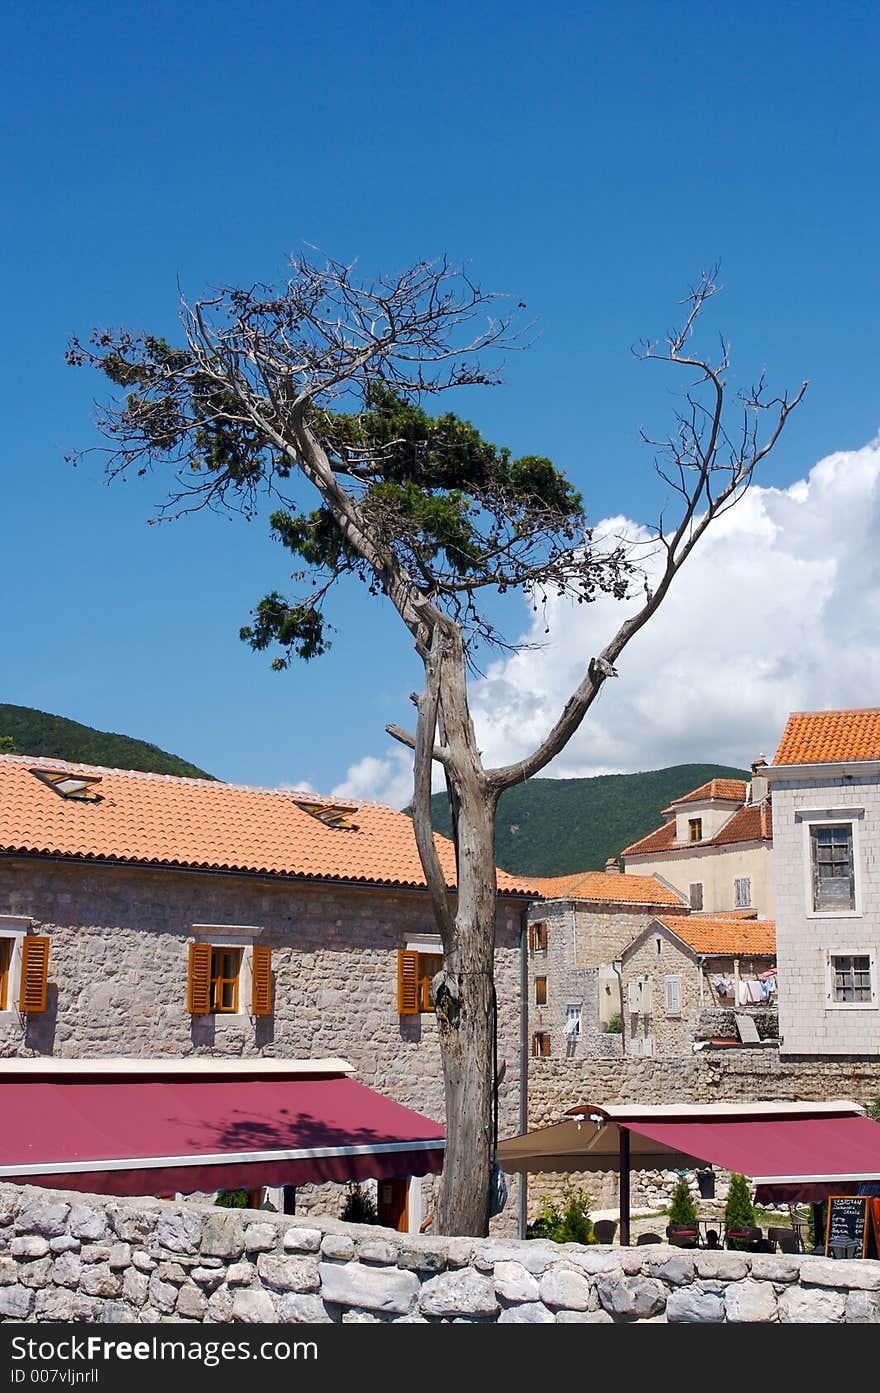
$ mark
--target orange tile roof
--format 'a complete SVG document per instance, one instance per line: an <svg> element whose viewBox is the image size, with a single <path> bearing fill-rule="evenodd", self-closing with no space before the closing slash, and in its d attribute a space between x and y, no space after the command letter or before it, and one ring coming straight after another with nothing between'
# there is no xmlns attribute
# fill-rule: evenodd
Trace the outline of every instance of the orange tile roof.
<svg viewBox="0 0 880 1393"><path fill-rule="evenodd" d="M676 825L674 820L665 824L638 841L624 848L620 854L623 858L628 855L643 854L671 849L675 844Z"/></svg>
<svg viewBox="0 0 880 1393"><path fill-rule="evenodd" d="M246 872L304 879L350 881L423 888L425 884L410 817L392 808L277 789L256 788L198 779L100 768L58 760L0 755L0 853L44 854L81 859ZM101 777L93 787L99 795L97 802L65 798L31 772L32 768ZM349 808L353 830L334 829L297 806L300 801ZM498 870L498 892L535 896L530 882ZM455 884L454 848L447 838L434 838L449 885Z"/></svg>
<svg viewBox="0 0 880 1393"><path fill-rule="evenodd" d="M697 953L725 956L757 956L776 957L775 921L738 918L734 915L711 915L705 914L680 917L657 916L660 922Z"/></svg>
<svg viewBox="0 0 880 1393"><path fill-rule="evenodd" d="M714 778L696 789L671 801L670 807L662 810L663 814L672 812L677 804L695 802L704 802L713 800L743 803L746 797L747 786L745 781L731 778Z"/></svg>
<svg viewBox="0 0 880 1393"><path fill-rule="evenodd" d="M547 899L571 898L608 903L640 905L684 906L683 897L663 885L656 877L600 872L580 872L565 876L535 879L531 883Z"/></svg>
<svg viewBox="0 0 880 1393"><path fill-rule="evenodd" d="M772 841L771 799L766 796L760 803L740 808L714 836L704 838L699 842L677 842L675 836L676 828L673 820L622 850L621 856L646 855L684 849L696 850L703 847L764 840Z"/></svg>
<svg viewBox="0 0 880 1393"><path fill-rule="evenodd" d="M746 806L739 810L733 816L710 840L713 845L734 843L759 840L772 840L772 819L770 798L766 797L758 804Z"/></svg>
<svg viewBox="0 0 880 1393"><path fill-rule="evenodd" d="M880 708L857 709L791 713L773 762L777 765L880 759Z"/></svg>

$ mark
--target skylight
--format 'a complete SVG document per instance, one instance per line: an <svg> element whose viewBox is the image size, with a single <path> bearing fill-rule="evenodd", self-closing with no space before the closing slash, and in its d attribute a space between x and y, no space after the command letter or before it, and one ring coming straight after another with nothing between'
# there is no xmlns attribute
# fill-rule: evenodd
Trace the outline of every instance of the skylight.
<svg viewBox="0 0 880 1393"><path fill-rule="evenodd" d="M338 830L358 830L358 825L351 820L353 816L357 811L357 807L345 807L329 803L314 803L305 801L295 800L296 806L328 827Z"/></svg>
<svg viewBox="0 0 880 1393"><path fill-rule="evenodd" d="M64 798L81 801L98 801L100 797L94 786L101 782L101 776L87 776L61 771L34 768L29 772Z"/></svg>

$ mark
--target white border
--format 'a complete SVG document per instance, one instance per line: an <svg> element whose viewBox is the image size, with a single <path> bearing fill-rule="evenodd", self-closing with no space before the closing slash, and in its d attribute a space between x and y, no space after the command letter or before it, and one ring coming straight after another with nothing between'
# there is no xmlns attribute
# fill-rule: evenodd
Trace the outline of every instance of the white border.
<svg viewBox="0 0 880 1393"><path fill-rule="evenodd" d="M860 820L863 816L863 810L856 808L833 808L819 811L798 810L798 819L803 827L805 916L809 919L853 919L863 917L861 875L861 839ZM813 905L813 888L811 831L814 827L842 825L847 823L852 830L854 909L841 911L816 910Z"/></svg>
<svg viewBox="0 0 880 1393"><path fill-rule="evenodd" d="M191 1154L175 1156L116 1158L84 1161L66 1160L0 1166L0 1176L30 1175L64 1173L74 1174L107 1171L154 1169L235 1163L265 1163L288 1160L301 1160L350 1156L421 1152L445 1149L445 1139L367 1145L246 1152Z"/></svg>
<svg viewBox="0 0 880 1393"><path fill-rule="evenodd" d="M826 1010L862 1011L878 1009L878 998L875 953L873 949L863 947L858 949L834 946L826 949ZM857 957L868 956L871 988L871 1000L867 1002L861 1001L837 1001L833 1000L834 976L831 958L844 956Z"/></svg>

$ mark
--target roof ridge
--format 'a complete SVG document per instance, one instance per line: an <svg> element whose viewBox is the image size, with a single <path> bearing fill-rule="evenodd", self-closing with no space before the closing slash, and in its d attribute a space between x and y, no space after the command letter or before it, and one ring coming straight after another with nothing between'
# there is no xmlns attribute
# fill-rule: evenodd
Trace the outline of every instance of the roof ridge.
<svg viewBox="0 0 880 1393"><path fill-rule="evenodd" d="M287 785L270 786L235 783L224 780L94 765L62 758L36 755L0 754L0 763L8 763L48 769L58 772L105 774L190 786L220 788L226 790L287 797L304 802L327 804L357 810L366 806L397 813L403 811L374 800L365 799L355 800L332 794L326 794L309 789L298 789Z"/></svg>

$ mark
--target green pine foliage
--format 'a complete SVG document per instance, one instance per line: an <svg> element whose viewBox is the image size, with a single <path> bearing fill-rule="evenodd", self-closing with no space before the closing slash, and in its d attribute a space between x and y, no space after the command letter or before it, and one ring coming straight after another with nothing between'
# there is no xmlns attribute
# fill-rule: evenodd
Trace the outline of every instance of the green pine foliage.
<svg viewBox="0 0 880 1393"><path fill-rule="evenodd" d="M756 1216L748 1181L743 1174L734 1173L731 1178L724 1216L726 1231L742 1229L755 1226Z"/></svg>
<svg viewBox="0 0 880 1393"><path fill-rule="evenodd" d="M660 812L671 800L716 777L748 779L750 774L735 768L713 764L686 764L653 771L572 779L535 778L505 791L499 801L496 834L496 865L513 874L549 876L604 869L605 861L662 824ZM446 793L437 793L431 801L435 827L442 835L451 836L451 821Z"/></svg>
<svg viewBox="0 0 880 1393"><path fill-rule="evenodd" d="M549 1196L543 1196L541 1210L533 1223L527 1226L526 1238L546 1238L559 1243L573 1242L583 1244L596 1243L590 1212L591 1199L584 1187L576 1187L569 1183L564 1186L560 1204Z"/></svg>
<svg viewBox="0 0 880 1393"><path fill-rule="evenodd" d="M127 736L100 731L72 720L27 707L0 703L0 753L18 753L33 757L56 758L105 767L207 779L214 777L194 765L153 745Z"/></svg>
<svg viewBox="0 0 880 1393"><path fill-rule="evenodd" d="M377 1224L379 1220L377 1206L372 1196L366 1187L357 1182L347 1182L346 1196L341 1214L341 1218L345 1221L353 1223L370 1224Z"/></svg>
<svg viewBox="0 0 880 1393"><path fill-rule="evenodd" d="M669 1224L680 1225L696 1229L698 1220L696 1207L689 1187L687 1175L682 1173L678 1179L672 1196L668 1220Z"/></svg>
<svg viewBox="0 0 880 1393"><path fill-rule="evenodd" d="M219 1190L215 1199L215 1206L229 1208L250 1208L250 1195L248 1189Z"/></svg>

